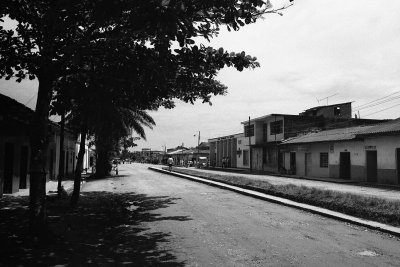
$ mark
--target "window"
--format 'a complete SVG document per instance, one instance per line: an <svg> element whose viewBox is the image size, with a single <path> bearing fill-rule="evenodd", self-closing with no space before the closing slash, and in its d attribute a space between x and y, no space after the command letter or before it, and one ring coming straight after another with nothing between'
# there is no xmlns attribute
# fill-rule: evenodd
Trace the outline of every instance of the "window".
<svg viewBox="0 0 400 267"><path fill-rule="evenodd" d="M337 107L334 107L334 116L340 116L341 114L341 109L338 105Z"/></svg>
<svg viewBox="0 0 400 267"><path fill-rule="evenodd" d="M244 130L245 134L245 137L254 136L254 124L253 124L249 126L245 126Z"/></svg>
<svg viewBox="0 0 400 267"><path fill-rule="evenodd" d="M238 140L238 141L239 146L242 142L242 140Z"/></svg>
<svg viewBox="0 0 400 267"><path fill-rule="evenodd" d="M283 129L283 120L278 120L280 121L275 121L270 123L270 134L273 135L282 133Z"/></svg>
<svg viewBox="0 0 400 267"><path fill-rule="evenodd" d="M323 168L328 168L328 154L327 152L323 152L321 153L320 154L320 167Z"/></svg>
<svg viewBox="0 0 400 267"><path fill-rule="evenodd" d="M249 165L249 150L243 150L243 165Z"/></svg>

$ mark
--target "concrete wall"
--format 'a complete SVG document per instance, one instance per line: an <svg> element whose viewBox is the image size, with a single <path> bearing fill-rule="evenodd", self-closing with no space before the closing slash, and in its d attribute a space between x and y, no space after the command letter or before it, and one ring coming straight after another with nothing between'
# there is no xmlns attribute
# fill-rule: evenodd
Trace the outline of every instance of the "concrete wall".
<svg viewBox="0 0 400 267"><path fill-rule="evenodd" d="M367 182L366 164L367 166L366 155L367 150L377 150L377 183L382 184L399 184L397 176L396 155L396 148L400 148L400 136L378 136L376 137L370 137L363 140L345 141L341 142L321 143L302 145L292 145L285 150L285 167L288 171L290 167L290 155L289 151L296 151L296 174L300 176L305 176L305 153L311 153L311 163L312 165L311 172L306 176L311 177L333 178L340 179L340 152L350 152L350 157L351 167L350 172L352 181ZM320 168L320 152L328 152L328 168Z"/></svg>
<svg viewBox="0 0 400 267"><path fill-rule="evenodd" d="M244 138L242 134L233 135L216 138L210 139L208 141L210 144L210 162L212 166L222 167L224 158L229 158L228 165L225 167L229 167L233 168L237 167L238 162L237 155L238 146L237 142L237 138Z"/></svg>
<svg viewBox="0 0 400 267"><path fill-rule="evenodd" d="M330 106L320 108L317 113L316 116L323 116L326 118L332 118L336 117L345 118L350 118L352 117L351 110L351 103L344 103L346 104L341 104ZM334 111L336 107L340 108L340 114L339 116L335 116Z"/></svg>
<svg viewBox="0 0 400 267"><path fill-rule="evenodd" d="M236 164L237 168L249 168L249 165L244 165L243 162L243 151L249 149L248 142L248 138L243 136L237 138L236 141L236 151L241 151L238 153L236 153Z"/></svg>
<svg viewBox="0 0 400 267"><path fill-rule="evenodd" d="M29 165L31 153L30 148L30 141L27 133L22 132L19 134L15 134L12 136L2 135L0 139L0 194L3 192L4 178L5 150L5 143L11 143L14 148L13 166L12 193L18 192L20 188L21 173L21 148L25 146L28 150L27 167L26 188L29 188L29 171L30 167ZM48 148L46 152L47 156L46 171L46 179L57 179L59 173L60 153L60 141L59 130L56 125L51 125L51 130L49 138ZM76 165L76 157L77 153L76 148L76 143L72 134L65 133L64 148L68 156L68 168L66 171L66 158L64 158L64 170L67 176L72 176L74 172L74 168Z"/></svg>
<svg viewBox="0 0 400 267"><path fill-rule="evenodd" d="M264 119L263 122L259 128L261 129L261 136L263 131L263 124L266 123L268 124L267 135L267 142L269 142L280 141L284 139L284 132L285 126L284 117L282 116L271 116L269 117ZM283 122L282 127L282 133L278 134L272 134L271 136L271 123L280 120L284 121ZM263 140L261 139L260 139L261 141Z"/></svg>
<svg viewBox="0 0 400 267"><path fill-rule="evenodd" d="M22 135L18 136L1 136L0 141L0 196L2 193L4 188L5 162L5 146L7 142L13 145L14 156L13 161L12 181L11 192L13 193L18 192L20 184L20 168L21 148L25 145L28 149L28 162L27 167L28 171L26 179L27 179L27 187L29 187L29 166L30 156L29 137Z"/></svg>
<svg viewBox="0 0 400 267"><path fill-rule="evenodd" d="M211 166L215 166L216 164L216 158L217 142L215 141L211 141L213 142L209 142L210 148L210 155L209 153L210 164Z"/></svg>

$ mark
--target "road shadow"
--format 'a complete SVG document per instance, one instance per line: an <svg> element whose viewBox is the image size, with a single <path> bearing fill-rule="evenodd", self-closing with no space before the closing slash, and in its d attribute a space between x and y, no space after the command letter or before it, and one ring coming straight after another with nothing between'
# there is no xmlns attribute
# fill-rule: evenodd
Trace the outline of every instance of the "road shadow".
<svg viewBox="0 0 400 267"><path fill-rule="evenodd" d="M146 222L163 221L187 221L192 219L187 216L163 216L156 211L174 204L179 199L166 196L152 197L146 195L129 193L121 194L106 192L84 192L81 197L79 206L75 210L70 209L68 199L56 201L48 204L48 218L49 224L47 235L39 240L30 236L28 230L28 197L7 197L0 200L0 238L3 247L0 251L0 266L96 266L184 266L186 262L177 260L172 251L161 248L161 244L169 242L170 234L166 233L153 231L146 226Z"/></svg>

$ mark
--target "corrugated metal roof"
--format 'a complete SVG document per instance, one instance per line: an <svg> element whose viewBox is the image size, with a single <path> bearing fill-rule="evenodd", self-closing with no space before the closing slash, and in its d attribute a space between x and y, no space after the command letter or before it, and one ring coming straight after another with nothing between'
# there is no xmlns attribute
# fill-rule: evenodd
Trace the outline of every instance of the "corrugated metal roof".
<svg viewBox="0 0 400 267"><path fill-rule="evenodd" d="M307 143L320 142L339 141L350 140L355 138L360 131L369 129L375 126L359 126L355 127L343 128L321 131L319 132L310 133L300 136L295 137L282 141L282 144L290 144Z"/></svg>
<svg viewBox="0 0 400 267"><path fill-rule="evenodd" d="M395 133L400 133L400 118L397 118L397 119L387 122L382 123L369 128L370 129L363 129L365 130L359 132L357 135L372 135L376 134Z"/></svg>

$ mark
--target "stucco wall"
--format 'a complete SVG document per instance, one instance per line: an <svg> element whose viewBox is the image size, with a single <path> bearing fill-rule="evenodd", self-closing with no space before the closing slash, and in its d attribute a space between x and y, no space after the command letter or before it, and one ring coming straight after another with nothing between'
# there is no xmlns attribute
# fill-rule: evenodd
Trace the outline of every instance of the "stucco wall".
<svg viewBox="0 0 400 267"><path fill-rule="evenodd" d="M264 120L265 123L268 123L267 140L267 142L280 141L284 139L284 126L285 128L284 121L284 117L282 116L272 116ZM274 135L276 134L271 135L271 122L274 122L275 120L276 117L276 121L282 120L283 121L282 128L282 133L278 134ZM262 127L261 125L261 129L262 131Z"/></svg>
<svg viewBox="0 0 400 267"><path fill-rule="evenodd" d="M30 156L29 137L21 135L22 136L1 136L0 141L0 174L1 192L3 192L4 187L4 173L5 165L4 167L5 161L5 143L9 143L13 144L14 157L13 158L13 163L12 188L11 186L12 193L18 192L20 183L20 167L21 151L21 147L25 146L28 147L28 160L27 187L29 187L29 166Z"/></svg>
<svg viewBox="0 0 400 267"><path fill-rule="evenodd" d="M249 149L248 144L248 138L243 136L242 137L238 137L236 141L236 148L237 152L239 150L242 152L236 154L236 164L237 168L249 168L249 165L243 165L243 151Z"/></svg>
<svg viewBox="0 0 400 267"><path fill-rule="evenodd" d="M378 183L389 184L398 184L399 182L397 178L396 153L396 148L400 148L400 136L379 136L377 137L370 137L365 139L365 147L372 148L376 147L377 153L378 175Z"/></svg>
<svg viewBox="0 0 400 267"><path fill-rule="evenodd" d="M328 153L328 162L329 162L330 155L329 150L329 144L325 143L318 143L310 146L310 150L309 151L311 154L311 164L312 168L311 169L311 173L308 174L308 176L313 177L321 177L325 178L329 177L329 163L327 168L323 168L325 167L320 167L320 153Z"/></svg>

